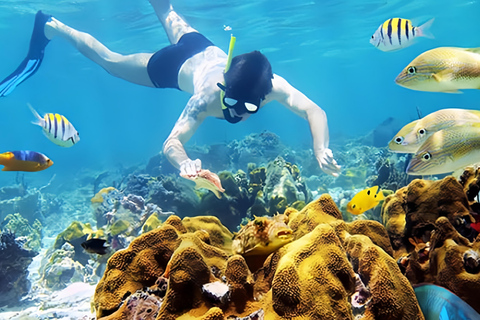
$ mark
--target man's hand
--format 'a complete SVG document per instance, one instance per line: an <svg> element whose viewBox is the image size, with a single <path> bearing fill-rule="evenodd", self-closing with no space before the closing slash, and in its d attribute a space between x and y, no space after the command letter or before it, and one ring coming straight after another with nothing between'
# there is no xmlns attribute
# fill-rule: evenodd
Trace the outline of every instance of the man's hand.
<svg viewBox="0 0 480 320"><path fill-rule="evenodd" d="M322 171L326 173L335 177L338 177L340 173L341 168L333 157L333 153L332 152L329 148L326 148L316 154L316 156L317 160Z"/></svg>
<svg viewBox="0 0 480 320"><path fill-rule="evenodd" d="M193 178L197 177L200 171L202 170L201 165L201 160L199 159L194 160L188 159L183 161L180 164L180 175L185 177L188 178Z"/></svg>

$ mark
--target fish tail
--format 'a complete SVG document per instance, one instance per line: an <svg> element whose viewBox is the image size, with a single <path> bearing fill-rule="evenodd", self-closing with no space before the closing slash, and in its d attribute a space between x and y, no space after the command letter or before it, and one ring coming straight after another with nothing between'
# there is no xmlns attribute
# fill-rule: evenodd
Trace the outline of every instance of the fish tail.
<svg viewBox="0 0 480 320"><path fill-rule="evenodd" d="M36 121L32 121L33 124L42 126L42 121L43 119L33 107L30 103L27 103L27 104L31 111L37 119Z"/></svg>
<svg viewBox="0 0 480 320"><path fill-rule="evenodd" d="M429 30L435 19L436 18L433 18L429 20L422 25L418 27L417 28L416 33L417 31L417 36L425 37L430 39L434 39L435 38L433 34Z"/></svg>

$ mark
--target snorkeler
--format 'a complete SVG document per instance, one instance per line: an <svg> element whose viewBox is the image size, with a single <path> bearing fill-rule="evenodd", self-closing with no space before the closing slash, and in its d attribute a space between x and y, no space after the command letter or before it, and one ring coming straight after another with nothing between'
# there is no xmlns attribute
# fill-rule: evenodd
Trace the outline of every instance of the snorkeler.
<svg viewBox="0 0 480 320"><path fill-rule="evenodd" d="M329 137L326 114L321 108L281 77L272 73L271 65L264 55L256 51L232 57L234 38L232 38L228 55L187 23L173 10L169 0L149 0L164 28L171 44L153 54L145 53L122 55L111 51L90 35L73 29L54 18L39 11L36 16L35 23L28 54L17 69L0 83L0 97L10 94L18 85L36 72L40 66L45 48L51 39L58 37L66 39L82 54L103 68L112 75L133 83L153 88L174 88L187 92L192 95L170 134L163 145L163 153L184 177L196 177L202 168L200 159L192 160L186 154L184 145L192 136L203 121L209 116L224 119L231 123L235 123L245 120L270 101L276 100L295 113L308 121L313 139L313 149L320 167L325 173L335 176L339 175L340 169L329 147Z"/></svg>

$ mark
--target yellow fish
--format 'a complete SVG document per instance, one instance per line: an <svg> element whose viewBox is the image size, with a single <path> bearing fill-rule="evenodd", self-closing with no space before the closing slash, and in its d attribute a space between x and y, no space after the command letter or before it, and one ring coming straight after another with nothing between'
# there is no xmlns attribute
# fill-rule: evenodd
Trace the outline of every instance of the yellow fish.
<svg viewBox="0 0 480 320"><path fill-rule="evenodd" d="M347 211L355 215L359 215L368 210L373 208L378 205L379 202L385 198L382 192L378 190L379 186L373 186L373 187L363 190L357 193L347 205Z"/></svg>
<svg viewBox="0 0 480 320"><path fill-rule="evenodd" d="M222 198L222 194L226 190L221 186L221 181L217 175L206 169L202 169L195 177L189 177L191 176L181 174L182 177L191 180L195 182L195 189L203 188L207 189L213 192L218 199Z"/></svg>
<svg viewBox="0 0 480 320"><path fill-rule="evenodd" d="M439 47L425 52L421 54L417 57L396 77L395 82L399 85L414 90L436 92L459 93L459 89L480 89L480 48Z"/></svg>
<svg viewBox="0 0 480 320"><path fill-rule="evenodd" d="M456 109L442 109L429 114L421 119L413 121L402 128L388 144L389 148L392 152L405 153L416 153L424 141L435 132L454 126L464 125L468 126L475 123L480 122L480 110Z"/></svg>
<svg viewBox="0 0 480 320"><path fill-rule="evenodd" d="M407 174L414 175L433 175L453 172L466 167L480 162L480 122L470 126L458 126L438 131L428 137L417 152L412 158L407 168Z"/></svg>

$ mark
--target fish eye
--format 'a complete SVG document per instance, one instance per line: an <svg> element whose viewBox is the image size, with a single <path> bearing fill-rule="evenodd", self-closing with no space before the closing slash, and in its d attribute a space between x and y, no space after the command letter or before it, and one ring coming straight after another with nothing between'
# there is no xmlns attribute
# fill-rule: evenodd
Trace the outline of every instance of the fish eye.
<svg viewBox="0 0 480 320"><path fill-rule="evenodd" d="M427 161L431 159L431 154L429 152L425 152L421 157L422 157L422 160Z"/></svg>
<svg viewBox="0 0 480 320"><path fill-rule="evenodd" d="M352 208L355 208L356 207L355 203L353 206L352 204Z"/></svg>
<svg viewBox="0 0 480 320"><path fill-rule="evenodd" d="M416 73L417 69L416 71L416 67L412 66L410 66L407 68L407 72L410 74L412 74Z"/></svg>
<svg viewBox="0 0 480 320"><path fill-rule="evenodd" d="M425 128L422 128L420 129L416 132L420 135L423 135L427 133L425 132L427 132Z"/></svg>
<svg viewBox="0 0 480 320"><path fill-rule="evenodd" d="M375 38L373 34L371 37L371 39L374 39Z"/></svg>
<svg viewBox="0 0 480 320"><path fill-rule="evenodd" d="M404 141L404 137L402 136L398 136L394 139L395 143L400 144Z"/></svg>

